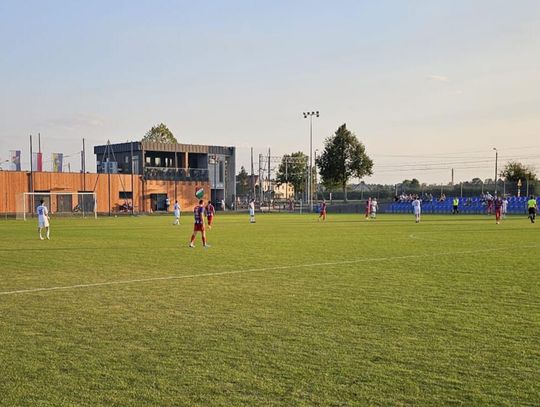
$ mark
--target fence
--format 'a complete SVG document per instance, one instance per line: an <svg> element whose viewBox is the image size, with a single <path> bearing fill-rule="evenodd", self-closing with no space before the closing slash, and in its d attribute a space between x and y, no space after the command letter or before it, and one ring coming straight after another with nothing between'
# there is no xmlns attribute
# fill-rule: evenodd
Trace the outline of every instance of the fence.
<svg viewBox="0 0 540 407"><path fill-rule="evenodd" d="M351 201L365 200L369 197L373 197L380 201L391 200L400 195L407 195L430 196L434 198L438 198L442 195L449 197L477 197L489 191L492 195L496 189L499 193L510 196L517 196L540 195L540 181L532 181L524 180L519 188L516 182L508 182L501 180L496 183L472 183L468 182L451 185L417 185L403 184L389 185L361 184L355 187L349 187L347 190L347 199ZM322 191L320 187L316 195L318 200L324 199L337 201L344 199L344 192L338 189Z"/></svg>

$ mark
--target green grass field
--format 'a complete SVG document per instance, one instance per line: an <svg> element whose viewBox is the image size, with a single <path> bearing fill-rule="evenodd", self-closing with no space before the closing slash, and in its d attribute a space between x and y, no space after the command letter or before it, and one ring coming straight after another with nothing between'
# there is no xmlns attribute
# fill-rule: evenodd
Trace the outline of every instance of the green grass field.
<svg viewBox="0 0 540 407"><path fill-rule="evenodd" d="M0 221L0 404L4 406L132 406L274 406L345 406L540 405L540 224L531 225L525 217L508 218L500 226L486 216L425 216L422 224L415 224L412 216L381 215L377 221L364 221L360 215L330 215L327 223L318 223L312 215L258 215L256 224L249 224L246 215L218 216L209 234L210 249L187 247L192 228L191 217L184 217L179 227L172 227L172 217L101 218L97 220L52 219L52 241L38 241L35 221Z"/></svg>

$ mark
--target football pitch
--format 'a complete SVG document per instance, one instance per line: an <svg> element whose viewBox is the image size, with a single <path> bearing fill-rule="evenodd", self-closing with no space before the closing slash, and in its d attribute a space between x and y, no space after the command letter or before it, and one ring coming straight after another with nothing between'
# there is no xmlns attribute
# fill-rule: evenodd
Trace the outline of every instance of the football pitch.
<svg viewBox="0 0 540 407"><path fill-rule="evenodd" d="M151 406L282 406L517 405L540 405L540 225L531 223L524 217L510 217L497 226L490 216L427 216L417 225L411 215L380 215L376 221L365 221L361 215L329 215L327 223L318 223L314 215L257 214L257 224L248 224L248 215L217 215L213 229L207 233L211 248L203 249L198 235L195 249L188 248L193 219L185 214L179 226L172 226L172 215L89 219L51 219L51 241L38 240L35 221L0 220L0 405L11 406Z"/></svg>

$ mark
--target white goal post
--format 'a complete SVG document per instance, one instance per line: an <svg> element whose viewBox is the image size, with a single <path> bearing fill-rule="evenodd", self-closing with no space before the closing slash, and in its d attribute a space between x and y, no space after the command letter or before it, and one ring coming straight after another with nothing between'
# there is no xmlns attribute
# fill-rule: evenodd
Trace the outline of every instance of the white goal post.
<svg viewBox="0 0 540 407"><path fill-rule="evenodd" d="M48 209L50 214L62 216L71 216L92 217L97 218L97 201L95 192L83 192L61 191L49 192L45 191L43 192L25 192L19 195L16 204L16 218L25 220L29 217L33 217L36 213L36 208L40 205L40 201L43 200L45 205Z"/></svg>

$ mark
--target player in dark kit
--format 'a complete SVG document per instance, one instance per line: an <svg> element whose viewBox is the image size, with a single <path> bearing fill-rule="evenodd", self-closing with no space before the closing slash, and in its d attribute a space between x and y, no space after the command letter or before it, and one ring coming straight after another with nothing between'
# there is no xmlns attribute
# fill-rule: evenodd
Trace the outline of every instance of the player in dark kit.
<svg viewBox="0 0 540 407"><path fill-rule="evenodd" d="M325 200L323 200L320 205L319 210L319 216L318 221L319 221L322 219L324 222L326 219L327 208L327 204Z"/></svg>
<svg viewBox="0 0 540 407"><path fill-rule="evenodd" d="M207 219L208 228L211 229L212 227L213 222L213 218L215 214L215 209L210 200L208 203L206 207L205 208L205 212Z"/></svg>
<svg viewBox="0 0 540 407"><path fill-rule="evenodd" d="M194 228L189 247L193 248L195 247L194 243L196 236L197 232L201 232L202 240L204 248L210 247L206 242L205 228L204 223L204 211L203 200L200 200L198 205L194 207Z"/></svg>
<svg viewBox="0 0 540 407"><path fill-rule="evenodd" d="M500 196L496 196L493 203L495 211L496 223L497 224L501 223L500 222L502 212L503 202L502 198Z"/></svg>

